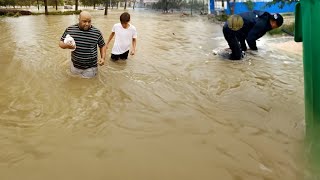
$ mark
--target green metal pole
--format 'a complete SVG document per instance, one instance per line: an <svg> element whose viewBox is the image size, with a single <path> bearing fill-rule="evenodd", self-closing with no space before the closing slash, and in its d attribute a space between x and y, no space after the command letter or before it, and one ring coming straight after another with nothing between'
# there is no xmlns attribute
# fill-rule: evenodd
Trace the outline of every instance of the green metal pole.
<svg viewBox="0 0 320 180"><path fill-rule="evenodd" d="M320 59L320 48L319 44L320 40L320 21L319 17L320 7L320 1L316 0L302 0L301 3L302 27L303 49L304 72L305 90L305 107L306 129L307 137L311 137L313 141L319 141L319 137L320 133L319 129L320 123ZM320 143L317 143L312 145L320 146Z"/></svg>
<svg viewBox="0 0 320 180"><path fill-rule="evenodd" d="M295 38L296 41L303 41L303 58L304 74L304 78L305 108L306 134L307 152L311 161L312 167L312 171L317 178L320 174L320 168L319 164L320 160L320 48L319 44L320 40L320 20L319 16L320 8L320 0L301 0L299 4L296 5L296 9Z"/></svg>

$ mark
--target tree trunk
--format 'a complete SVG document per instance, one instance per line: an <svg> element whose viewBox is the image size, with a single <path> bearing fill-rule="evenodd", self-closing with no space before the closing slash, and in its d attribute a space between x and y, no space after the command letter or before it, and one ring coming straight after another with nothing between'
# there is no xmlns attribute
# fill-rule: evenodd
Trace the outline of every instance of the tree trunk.
<svg viewBox="0 0 320 180"><path fill-rule="evenodd" d="M105 5L105 10L104 15L107 15L108 13L108 4L106 0Z"/></svg>
<svg viewBox="0 0 320 180"><path fill-rule="evenodd" d="M45 10L45 15L48 15L48 9L47 4L47 0L44 0Z"/></svg>
<svg viewBox="0 0 320 180"><path fill-rule="evenodd" d="M166 0L165 8L166 12L167 14L168 12L168 2L169 4L168 0Z"/></svg>
<svg viewBox="0 0 320 180"><path fill-rule="evenodd" d="M203 6L202 11L203 9L203 15L205 12L205 5L204 0L203 1ZM223 1L224 0L222 0L222 1Z"/></svg>
<svg viewBox="0 0 320 180"><path fill-rule="evenodd" d="M125 0L124 10L126 10L127 2L127 0Z"/></svg>
<svg viewBox="0 0 320 180"><path fill-rule="evenodd" d="M38 10L39 12L39 0L37 0L37 4Z"/></svg>
<svg viewBox="0 0 320 180"><path fill-rule="evenodd" d="M191 15L192 17L193 4L193 0L191 2Z"/></svg>
<svg viewBox="0 0 320 180"><path fill-rule="evenodd" d="M94 2L93 7L94 10L96 5L96 4Z"/></svg>
<svg viewBox="0 0 320 180"><path fill-rule="evenodd" d="M78 0L75 0L75 9L77 12L78 8Z"/></svg>
<svg viewBox="0 0 320 180"><path fill-rule="evenodd" d="M233 4L231 10L231 14L234 14L235 8L235 1L237 0L233 0Z"/></svg>
<svg viewBox="0 0 320 180"><path fill-rule="evenodd" d="M227 0L227 5L230 10L230 13L233 14L234 14L235 0L234 1L231 7L230 2L230 0Z"/></svg>
<svg viewBox="0 0 320 180"><path fill-rule="evenodd" d="M55 0L56 6L56 10L58 10L58 0Z"/></svg>

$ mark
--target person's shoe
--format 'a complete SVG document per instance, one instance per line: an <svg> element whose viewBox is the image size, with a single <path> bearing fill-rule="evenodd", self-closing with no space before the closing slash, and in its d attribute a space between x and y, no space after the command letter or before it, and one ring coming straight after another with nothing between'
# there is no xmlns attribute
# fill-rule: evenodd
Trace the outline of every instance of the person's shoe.
<svg viewBox="0 0 320 180"><path fill-rule="evenodd" d="M236 57L231 53L229 57L229 60L241 60L242 56L243 58L243 54L242 52L240 57Z"/></svg>
<svg viewBox="0 0 320 180"><path fill-rule="evenodd" d="M245 51L242 51L241 55L241 59L242 59L246 57L246 55Z"/></svg>
<svg viewBox="0 0 320 180"><path fill-rule="evenodd" d="M241 60L241 58L235 58L234 56L230 55L229 60Z"/></svg>

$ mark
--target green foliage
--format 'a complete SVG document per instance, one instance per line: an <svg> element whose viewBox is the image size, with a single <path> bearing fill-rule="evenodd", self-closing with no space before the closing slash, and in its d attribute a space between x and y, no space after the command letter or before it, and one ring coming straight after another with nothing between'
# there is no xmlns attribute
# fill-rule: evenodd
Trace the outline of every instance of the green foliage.
<svg viewBox="0 0 320 180"><path fill-rule="evenodd" d="M282 28L289 32L294 33L295 22L294 24L294 22L290 24L285 24L280 28Z"/></svg>
<svg viewBox="0 0 320 180"><path fill-rule="evenodd" d="M289 32L288 33L292 34L294 33L294 29L295 23L291 23L289 24L285 24L280 27L281 28L274 29L268 32L271 36L272 35L287 34L283 31Z"/></svg>
<svg viewBox="0 0 320 180"><path fill-rule="evenodd" d="M48 0L48 5L51 6L55 6L56 4L57 1L58 6L63 5L64 5L64 1L62 0Z"/></svg>
<svg viewBox="0 0 320 180"><path fill-rule="evenodd" d="M16 5L19 6L31 6L32 5L32 1L30 0L18 0L17 2L16 0Z"/></svg>
<svg viewBox="0 0 320 180"><path fill-rule="evenodd" d="M5 14L5 16L14 17L18 17L22 15L18 12L9 12Z"/></svg>
<svg viewBox="0 0 320 180"><path fill-rule="evenodd" d="M218 21L222 21L223 22L227 21L227 20L229 16L225 14L220 14L222 15L216 15L215 17Z"/></svg>
<svg viewBox="0 0 320 180"><path fill-rule="evenodd" d="M254 8L254 2L250 0L247 1L243 3L247 4L246 5L248 9L248 10L252 11Z"/></svg>
<svg viewBox="0 0 320 180"><path fill-rule="evenodd" d="M283 34L282 30L279 28L275 29L274 29L268 32L268 34L272 35Z"/></svg>
<svg viewBox="0 0 320 180"><path fill-rule="evenodd" d="M203 8L203 6L207 7L207 1L203 0L187 0L189 1L183 0L159 0L158 2L153 4L152 7L154 9L158 9L158 10L162 9L163 10L178 9L182 9L186 8L190 9L192 4L192 8L196 10L204 9Z"/></svg>
<svg viewBox="0 0 320 180"><path fill-rule="evenodd" d="M65 5L74 5L75 3L75 1L73 0L65 0Z"/></svg>
<svg viewBox="0 0 320 180"><path fill-rule="evenodd" d="M288 12L290 13L282 13L280 14L284 17L285 16L294 16L294 15L293 11L292 13Z"/></svg>
<svg viewBox="0 0 320 180"><path fill-rule="evenodd" d="M16 6L16 1L18 0L0 0L0 6Z"/></svg>
<svg viewBox="0 0 320 180"><path fill-rule="evenodd" d="M0 6L29 6L36 5L37 3L37 1L35 0L0 0ZM39 0L39 4L41 4L44 2L41 0ZM57 0L58 1L58 2L63 3L63 0ZM56 0L52 0L49 1L53 1L55 2Z"/></svg>
<svg viewBox="0 0 320 180"><path fill-rule="evenodd" d="M77 10L79 11L62 11L64 12L58 11L52 12L48 12L48 15L69 15L80 14L81 12L81 10ZM45 13L32 13L32 15L40 15Z"/></svg>
<svg viewBox="0 0 320 180"><path fill-rule="evenodd" d="M18 12L14 14L13 17L18 17L22 15Z"/></svg>
<svg viewBox="0 0 320 180"><path fill-rule="evenodd" d="M79 1L83 4L81 5L88 6L93 6L95 4L96 5L100 5L105 3L106 1L106 0L81 0ZM109 0L107 0L107 2L109 2Z"/></svg>
<svg viewBox="0 0 320 180"><path fill-rule="evenodd" d="M271 6L275 4L279 3L279 8L283 8L286 4L289 4L300 1L298 0L273 0L270 2L268 2L266 6Z"/></svg>
<svg viewBox="0 0 320 180"><path fill-rule="evenodd" d="M80 14L81 12L81 10L76 10L78 11L68 11L60 12L62 11L54 12L49 12L49 15L69 15Z"/></svg>
<svg viewBox="0 0 320 180"><path fill-rule="evenodd" d="M9 12L5 15L8 16L14 16L16 14L12 12Z"/></svg>

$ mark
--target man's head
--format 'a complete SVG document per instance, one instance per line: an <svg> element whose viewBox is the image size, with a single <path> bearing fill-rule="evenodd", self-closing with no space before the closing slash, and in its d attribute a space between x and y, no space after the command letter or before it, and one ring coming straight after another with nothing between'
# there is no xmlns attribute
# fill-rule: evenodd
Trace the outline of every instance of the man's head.
<svg viewBox="0 0 320 180"><path fill-rule="evenodd" d="M125 12L121 14L120 19L121 24L123 28L127 28L129 24L130 20L130 14L126 12Z"/></svg>
<svg viewBox="0 0 320 180"><path fill-rule="evenodd" d="M283 23L283 18L280 14L276 13L277 14L271 14L270 22L272 29L274 29L280 27Z"/></svg>
<svg viewBox="0 0 320 180"><path fill-rule="evenodd" d="M79 28L82 30L89 30L91 26L91 17L90 13L86 11L82 11L79 16Z"/></svg>

